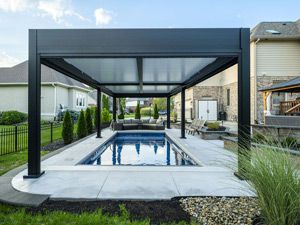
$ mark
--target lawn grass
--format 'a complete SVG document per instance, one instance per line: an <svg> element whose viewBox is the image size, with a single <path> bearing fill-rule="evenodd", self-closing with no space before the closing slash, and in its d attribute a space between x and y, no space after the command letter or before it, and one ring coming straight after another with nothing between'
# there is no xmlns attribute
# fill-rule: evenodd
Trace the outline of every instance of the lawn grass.
<svg viewBox="0 0 300 225"><path fill-rule="evenodd" d="M14 130L9 134L7 134L7 139L6 141L4 136L2 136L0 141L0 145L3 144L0 147L1 152L4 153L8 153L10 154L15 151L15 139ZM28 139L27 132L22 134L20 131L22 127L26 127L28 125L20 125L18 136L18 150L26 150L28 145ZM46 129L41 129L41 145L43 146L49 144L51 141L51 131L50 127ZM53 141L60 140L62 139L62 124L58 125L60 126L53 126ZM0 125L0 130L3 128L13 128L16 126L6 125ZM74 124L74 135L76 135L77 124Z"/></svg>
<svg viewBox="0 0 300 225"><path fill-rule="evenodd" d="M62 211L57 211L47 212L42 214L38 213L33 214L29 212L26 212L25 208L19 207L15 207L6 205L0 203L0 225L41 225L39 224L47 225L89 225L93 224L97 225L150 225L150 219L138 220L131 219L129 214L126 209L124 205L120 205L120 215L111 215L102 213L101 208L93 212L85 212L76 214ZM183 225L187 225L187 222L180 222L178 223L166 223L170 225L172 224Z"/></svg>
<svg viewBox="0 0 300 225"><path fill-rule="evenodd" d="M9 154L0 156L0 176L9 171L17 167L27 163L28 156L28 152L26 151L21 151L19 152L11 153ZM48 151L41 151L41 155L44 155L48 153Z"/></svg>

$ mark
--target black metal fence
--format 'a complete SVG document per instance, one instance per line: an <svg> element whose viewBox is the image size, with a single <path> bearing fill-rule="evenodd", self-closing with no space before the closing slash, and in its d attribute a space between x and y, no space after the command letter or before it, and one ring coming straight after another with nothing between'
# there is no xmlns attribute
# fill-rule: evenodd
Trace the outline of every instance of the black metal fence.
<svg viewBox="0 0 300 225"><path fill-rule="evenodd" d="M28 149L28 126L26 125L15 125L17 126L12 126L1 128L0 129L0 155L3 155ZM55 123L51 122L51 123L42 124L41 127L41 144L44 145L50 143L51 143L55 140L61 139L61 128L62 124L60 123Z"/></svg>

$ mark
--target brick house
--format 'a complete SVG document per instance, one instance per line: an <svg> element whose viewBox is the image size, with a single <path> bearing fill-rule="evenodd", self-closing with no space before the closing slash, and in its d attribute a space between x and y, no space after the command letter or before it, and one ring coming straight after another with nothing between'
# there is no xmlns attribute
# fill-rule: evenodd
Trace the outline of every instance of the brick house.
<svg viewBox="0 0 300 225"><path fill-rule="evenodd" d="M264 115L264 101L263 94L257 91L263 87L269 86L289 80L299 76L300 72L300 19L294 22L262 22L257 25L251 30L250 45L251 86L251 122L259 121L263 121ZM201 118L212 120L219 119L219 112L226 112L227 116L227 120L233 121L237 120L237 66L235 65L207 80L191 88L186 91L186 119ZM281 93L272 96L272 108L274 115L279 114L279 102L291 99L295 99L298 95ZM177 118L180 118L180 95L178 94L174 99Z"/></svg>

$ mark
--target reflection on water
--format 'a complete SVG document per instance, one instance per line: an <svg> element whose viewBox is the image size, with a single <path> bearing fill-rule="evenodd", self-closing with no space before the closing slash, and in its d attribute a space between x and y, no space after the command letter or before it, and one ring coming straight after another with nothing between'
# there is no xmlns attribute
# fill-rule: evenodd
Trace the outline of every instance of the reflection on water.
<svg viewBox="0 0 300 225"><path fill-rule="evenodd" d="M96 151L84 164L101 165L168 165L194 165L191 159L179 149L167 139L166 139L164 135L156 135L148 136L150 135L131 136L122 134L122 135L116 137L112 140L103 148Z"/></svg>

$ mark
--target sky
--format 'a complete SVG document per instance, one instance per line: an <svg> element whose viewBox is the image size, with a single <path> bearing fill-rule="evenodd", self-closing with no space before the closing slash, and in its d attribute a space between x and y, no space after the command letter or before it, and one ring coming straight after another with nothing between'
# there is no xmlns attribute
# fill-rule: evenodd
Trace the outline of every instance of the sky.
<svg viewBox="0 0 300 225"><path fill-rule="evenodd" d="M28 29L32 29L47 28L45 29L58 28L64 29L71 28L95 28L99 29L110 28L185 28L247 27L252 28L261 21L295 21L300 18L300 0L211 0L207 1L201 0L0 0L0 67L9 67L28 59Z"/></svg>

